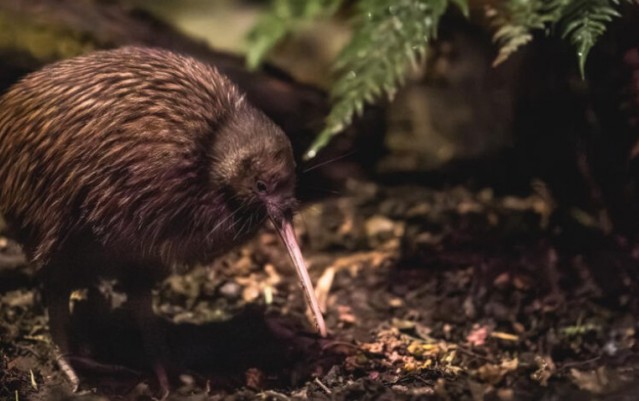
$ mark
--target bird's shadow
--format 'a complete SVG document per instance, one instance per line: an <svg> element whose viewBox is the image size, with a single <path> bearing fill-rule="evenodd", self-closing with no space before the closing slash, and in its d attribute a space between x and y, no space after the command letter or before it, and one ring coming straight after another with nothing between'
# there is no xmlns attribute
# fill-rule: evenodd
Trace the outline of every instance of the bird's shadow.
<svg viewBox="0 0 639 401"><path fill-rule="evenodd" d="M324 372L345 356L325 348L329 340L319 338L314 334L299 330L294 321L289 317L264 313L263 308L249 307L229 321L219 323L195 324L176 324L158 317L157 327L162 333L166 347L164 363L173 389L185 386L195 388L230 389L245 386L261 389L282 388L298 385L316 373ZM86 388L96 388L101 392L122 396L142 382L148 383L153 387L157 386L153 369L153 361L149 356L143 336L129 316L118 312L102 313L86 310L78 310L73 316L70 329L74 346L69 360L81 378L82 386Z"/></svg>

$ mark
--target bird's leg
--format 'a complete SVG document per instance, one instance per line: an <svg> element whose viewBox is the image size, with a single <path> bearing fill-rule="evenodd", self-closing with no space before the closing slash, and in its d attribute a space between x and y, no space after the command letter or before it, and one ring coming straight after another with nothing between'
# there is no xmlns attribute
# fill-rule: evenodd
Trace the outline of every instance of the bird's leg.
<svg viewBox="0 0 639 401"><path fill-rule="evenodd" d="M54 343L56 345L54 350L56 362L58 366L70 383L73 392L78 392L80 381L75 371L68 361L70 353L69 339L67 331L70 318L68 307L68 294L66 305L62 302L57 302L48 306L49 323L50 333Z"/></svg>
<svg viewBox="0 0 639 401"><path fill-rule="evenodd" d="M60 369L68 379L74 393L78 391L80 381L75 371L68 361L71 350L68 330L71 316L69 306L69 297L71 293L71 287L69 277L65 274L63 274L66 267L64 263L53 263L43 268L44 275L43 284L43 294L47 307L49 327L51 337L55 346L54 352L56 361Z"/></svg>
<svg viewBox="0 0 639 401"><path fill-rule="evenodd" d="M151 363L162 394L162 399L169 395L170 387L166 366L167 366L167 358L170 352L167 345L166 336L160 317L155 314L153 310L152 293L152 288L149 284L155 281L147 277L133 282L125 283L125 290L127 294L127 306L141 334L145 352ZM144 269L137 266L136 269Z"/></svg>

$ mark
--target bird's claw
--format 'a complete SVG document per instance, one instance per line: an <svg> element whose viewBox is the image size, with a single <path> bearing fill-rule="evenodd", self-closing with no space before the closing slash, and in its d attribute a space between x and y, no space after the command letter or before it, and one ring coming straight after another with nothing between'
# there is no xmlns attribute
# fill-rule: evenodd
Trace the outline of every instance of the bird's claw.
<svg viewBox="0 0 639 401"><path fill-rule="evenodd" d="M71 389L73 393L78 393L80 385L80 380L72 366L69 363L63 354L57 349L55 351L55 359L58 366L65 376L71 385Z"/></svg>

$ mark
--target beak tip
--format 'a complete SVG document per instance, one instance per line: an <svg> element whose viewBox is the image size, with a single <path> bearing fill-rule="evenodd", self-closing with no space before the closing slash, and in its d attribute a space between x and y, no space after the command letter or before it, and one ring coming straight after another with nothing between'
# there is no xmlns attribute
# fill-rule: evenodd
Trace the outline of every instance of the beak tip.
<svg viewBox="0 0 639 401"><path fill-rule="evenodd" d="M327 337L327 332L325 327L321 327L323 328L319 328L319 331L320 337L325 338Z"/></svg>
<svg viewBox="0 0 639 401"><path fill-rule="evenodd" d="M304 293L307 304L311 310L316 328L319 334L323 338L327 336L326 326L316 297L314 292L314 288L310 278L294 232L292 222L285 218L280 221L281 225L275 224L277 230L288 251L291 260L296 270L300 284ZM272 220L276 220L272 216Z"/></svg>

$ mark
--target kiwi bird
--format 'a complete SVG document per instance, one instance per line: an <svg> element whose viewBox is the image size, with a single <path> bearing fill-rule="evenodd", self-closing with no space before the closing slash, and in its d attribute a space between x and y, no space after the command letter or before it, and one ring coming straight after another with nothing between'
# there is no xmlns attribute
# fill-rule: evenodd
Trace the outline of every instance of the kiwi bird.
<svg viewBox="0 0 639 401"><path fill-rule="evenodd" d="M269 217L288 250L321 336L327 333L292 225L295 206L295 164L289 140L279 127L246 101L240 90L217 70L190 57L159 49L129 47L106 51L100 51L51 64L25 77L0 97L0 209L31 260L39 265L42 272L52 335L63 357L70 350L65 330L69 319L68 298L76 282L100 275L113 275L131 288L142 289L146 295L138 313L143 328L152 313L149 294L154 282L169 273L173 266L206 263L247 239ZM79 380L64 357L58 362L76 388ZM167 383L160 356L156 358L156 372L163 388ZM149 333L149 343L157 343Z"/></svg>

